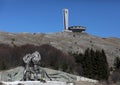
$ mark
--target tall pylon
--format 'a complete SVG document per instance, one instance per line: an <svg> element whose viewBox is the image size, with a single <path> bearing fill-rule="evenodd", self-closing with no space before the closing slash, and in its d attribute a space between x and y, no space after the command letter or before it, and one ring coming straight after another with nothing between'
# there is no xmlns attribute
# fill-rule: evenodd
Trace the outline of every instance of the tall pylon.
<svg viewBox="0 0 120 85"><path fill-rule="evenodd" d="M68 31L68 9L63 9L63 19L64 31Z"/></svg>

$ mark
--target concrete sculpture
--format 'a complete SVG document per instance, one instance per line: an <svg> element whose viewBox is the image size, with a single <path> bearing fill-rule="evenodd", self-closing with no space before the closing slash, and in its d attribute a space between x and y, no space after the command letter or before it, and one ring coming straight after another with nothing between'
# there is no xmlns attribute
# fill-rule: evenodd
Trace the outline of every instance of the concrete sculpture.
<svg viewBox="0 0 120 85"><path fill-rule="evenodd" d="M35 53L25 55L23 58L23 60L25 64L25 68L24 73L23 80L27 81L32 80L36 80L34 81L40 80L44 77L45 73L40 67L40 64L41 56L38 51L33 52Z"/></svg>

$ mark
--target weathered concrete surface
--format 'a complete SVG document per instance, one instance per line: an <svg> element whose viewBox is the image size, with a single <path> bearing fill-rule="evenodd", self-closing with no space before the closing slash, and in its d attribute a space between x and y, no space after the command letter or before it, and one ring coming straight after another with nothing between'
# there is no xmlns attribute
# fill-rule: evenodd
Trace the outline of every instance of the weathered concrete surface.
<svg viewBox="0 0 120 85"><path fill-rule="evenodd" d="M44 82L36 81L19 81L9 82L5 82L1 81L0 84L1 85L95 85L97 84L90 82L78 81L72 82L74 83L68 82L54 81L48 81Z"/></svg>
<svg viewBox="0 0 120 85"><path fill-rule="evenodd" d="M97 84L90 82L80 81L76 81L75 80L74 85L97 85Z"/></svg>
<svg viewBox="0 0 120 85"><path fill-rule="evenodd" d="M69 82L80 81L84 81L96 83L98 81L95 80L83 77L70 74L63 72L50 69L46 68L41 68L44 70L45 70L48 75L52 80L53 81ZM21 81L23 78L23 73L24 69L21 65L21 67L16 67L16 68L4 71L1 71L0 74L0 80L3 81ZM46 77L45 79L46 81L50 81L50 79Z"/></svg>
<svg viewBox="0 0 120 85"><path fill-rule="evenodd" d="M54 81L48 81L44 82L36 81L19 81L9 82L5 82L1 81L0 84L1 85L95 85L97 84L90 82L86 82L80 81L78 82L79 81L72 82L74 83L68 82Z"/></svg>
<svg viewBox="0 0 120 85"><path fill-rule="evenodd" d="M2 82L1 81L2 85L71 85L69 83L67 84L66 82L54 81L48 81L44 82L36 81L16 81L12 82Z"/></svg>
<svg viewBox="0 0 120 85"><path fill-rule="evenodd" d="M0 73L0 80L3 81L17 81L22 80L23 76L23 73L24 69L21 65L21 67L18 67L13 69L2 71Z"/></svg>

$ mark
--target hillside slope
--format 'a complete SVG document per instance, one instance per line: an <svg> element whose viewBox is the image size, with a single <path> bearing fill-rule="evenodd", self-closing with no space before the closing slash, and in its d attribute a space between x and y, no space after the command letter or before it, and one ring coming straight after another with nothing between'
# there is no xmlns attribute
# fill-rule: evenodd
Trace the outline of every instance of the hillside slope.
<svg viewBox="0 0 120 85"><path fill-rule="evenodd" d="M111 38L113 37L107 38L103 38L87 34L88 33L79 33L65 32L53 33L49 34L37 33L14 33L0 32L0 43L8 44L12 45L16 45L31 44L37 45L46 44L50 44L55 47L65 52L85 52L83 51L87 48L92 48L96 50L97 49L99 50L104 49L106 53L108 61L110 66L112 65L115 57L120 57L120 38Z"/></svg>

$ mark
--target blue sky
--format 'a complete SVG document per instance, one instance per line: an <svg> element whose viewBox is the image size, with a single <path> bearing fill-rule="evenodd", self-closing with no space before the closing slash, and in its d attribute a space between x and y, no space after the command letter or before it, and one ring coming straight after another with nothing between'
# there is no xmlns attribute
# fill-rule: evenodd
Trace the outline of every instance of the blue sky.
<svg viewBox="0 0 120 85"><path fill-rule="evenodd" d="M69 26L76 25L81 25L87 27L87 28L86 32L93 35L104 37L119 37L120 39L120 0L0 0L0 31L13 32L32 32L48 33L59 32L63 30L63 22L62 9L67 8L69 9Z"/></svg>

